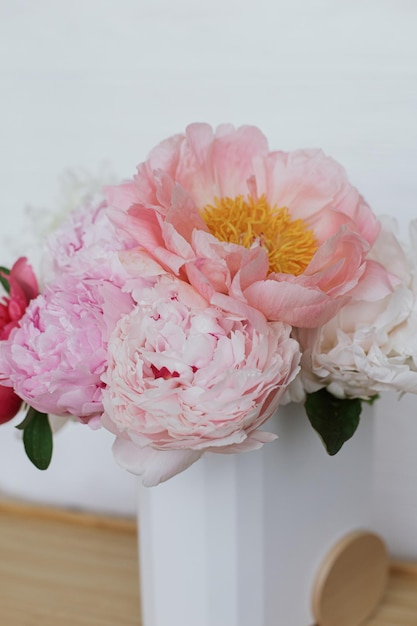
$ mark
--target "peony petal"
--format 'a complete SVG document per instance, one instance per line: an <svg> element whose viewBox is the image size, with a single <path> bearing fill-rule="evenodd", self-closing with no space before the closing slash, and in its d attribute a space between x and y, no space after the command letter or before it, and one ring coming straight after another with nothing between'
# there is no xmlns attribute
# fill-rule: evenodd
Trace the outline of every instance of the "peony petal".
<svg viewBox="0 0 417 626"><path fill-rule="evenodd" d="M388 272L381 264L371 260L368 260L365 265L365 271L356 288L351 293L352 298L356 300L373 301L381 300L393 292L396 287L401 283L400 279L395 275Z"/></svg>
<svg viewBox="0 0 417 626"><path fill-rule="evenodd" d="M166 222L172 224L173 228L187 241L191 241L192 233L194 229L209 232L206 225L189 194L177 183L174 187L171 200L171 206L166 217Z"/></svg>
<svg viewBox="0 0 417 626"><path fill-rule="evenodd" d="M15 282L16 282L24 294L27 302L36 297L39 293L38 282L31 266L25 257L21 257L16 261L11 270L9 278L11 286Z"/></svg>
<svg viewBox="0 0 417 626"><path fill-rule="evenodd" d="M267 431L256 430L248 434L248 436L243 442L226 446L222 448L210 449L209 451L213 453L228 454L254 451L259 449L266 443L272 442L278 438L276 434L265 432Z"/></svg>
<svg viewBox="0 0 417 626"><path fill-rule="evenodd" d="M201 457L202 452L191 450L175 450L163 451L154 449L150 447L140 447L132 442L121 437L117 437L113 445L113 454L118 464L129 472L142 477L142 482L145 487L153 487L169 479L188 468Z"/></svg>
<svg viewBox="0 0 417 626"><path fill-rule="evenodd" d="M178 163L176 178L180 184L188 190L198 208L203 208L207 203L212 203L214 198L224 196L234 197L240 194L248 194L247 180L253 175L253 160L259 156L263 157L267 154L268 146L266 138L257 128L249 126L243 126L237 129L230 125L222 125L215 131L207 124L192 124L186 128L186 141L181 147L181 158Z"/></svg>
<svg viewBox="0 0 417 626"><path fill-rule="evenodd" d="M158 262L153 259L144 251L138 248L134 248L129 250L124 250L119 253L119 257L123 266L131 276L142 277L153 277L167 273Z"/></svg>
<svg viewBox="0 0 417 626"><path fill-rule="evenodd" d="M150 253L159 264L177 274L184 263L184 258L171 251L166 242L164 236L170 241L175 242L174 249L176 245L183 254L192 254L191 248L186 244L185 240L173 231L169 224L164 224L164 233L162 232L160 219L158 214L148 208L139 205L135 205L130 209L125 221L125 228L132 236L136 237L142 247Z"/></svg>
<svg viewBox="0 0 417 626"><path fill-rule="evenodd" d="M343 213L327 207L325 207L311 216L306 222L309 228L313 230L317 242L321 245L328 241L331 238L338 234L338 233L342 227L349 229L351 232L355 232L355 223L350 217Z"/></svg>
<svg viewBox="0 0 417 626"><path fill-rule="evenodd" d="M117 187L113 186L108 186L104 188L105 195L108 206L122 214L127 213L130 207L142 199L138 196L136 188L132 181L128 181L120 184Z"/></svg>
<svg viewBox="0 0 417 626"><path fill-rule="evenodd" d="M331 298L325 293L317 289L310 289L301 285L287 281L268 280L257 282L247 288L244 293L250 306L261 311L267 319L282 321L296 327L314 328L323 324L333 317L337 312L349 299L348 297L335 299Z"/></svg>
<svg viewBox="0 0 417 626"><path fill-rule="evenodd" d="M9 421L17 414L20 409L22 405L22 399L15 394L13 388L11 387L0 385L0 425Z"/></svg>

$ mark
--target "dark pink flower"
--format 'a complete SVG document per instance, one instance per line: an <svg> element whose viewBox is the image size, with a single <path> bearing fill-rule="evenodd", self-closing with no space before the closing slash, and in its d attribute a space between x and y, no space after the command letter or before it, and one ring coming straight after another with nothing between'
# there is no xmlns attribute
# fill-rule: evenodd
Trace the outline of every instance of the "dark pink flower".
<svg viewBox="0 0 417 626"><path fill-rule="evenodd" d="M10 290L9 295L4 296L0 304L0 340L7 340L12 330L18 326L20 320L24 314L30 301L37 296L39 292L37 280L35 276L32 268L25 257L20 257L14 264L9 274L3 273L3 278L7 280ZM12 419L18 412L22 404L22 400L14 391L12 387L5 387L0 385L0 424L4 423Z"/></svg>
<svg viewBox="0 0 417 626"><path fill-rule="evenodd" d="M18 412L20 408L22 403L22 399L14 393L13 388L9 387L0 386L0 424L6 423L12 419Z"/></svg>
<svg viewBox="0 0 417 626"><path fill-rule="evenodd" d="M4 340L8 338L13 328L17 327L19 321L23 316L30 301L36 297L39 292L38 283L32 268L25 257L21 257L14 263L9 275L3 273L3 277L8 281L10 289L9 295L4 297L0 303L0 340Z"/></svg>

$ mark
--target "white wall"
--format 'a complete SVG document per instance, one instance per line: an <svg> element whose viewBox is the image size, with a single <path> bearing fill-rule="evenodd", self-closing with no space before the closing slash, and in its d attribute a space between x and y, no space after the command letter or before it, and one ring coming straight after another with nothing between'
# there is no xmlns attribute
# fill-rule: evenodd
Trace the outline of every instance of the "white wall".
<svg viewBox="0 0 417 626"><path fill-rule="evenodd" d="M167 135L183 130L190 121L253 123L263 128L273 148L321 147L344 164L353 183L361 190L376 212L396 214L405 233L407 220L417 214L417 36L417 5L411 0L318 0L213 0L204 3L191 0L75 0L66 3L53 0L4 0L0 4L0 176L1 264L9 263L30 244L30 233L25 206L54 208L61 206L59 182L65 170L85 169L95 175L106 168L128 178L153 145ZM44 475L28 465L11 425L2 427L0 442L0 489L32 499L110 511L131 512L134 508L134 479L117 468L111 458L109 434L71 426L57 436L54 464ZM381 529L397 552L408 552L417 518L417 489L414 477L414 451L417 444L417 398L403 401L401 411L389 402L380 403L377 444L377 507ZM399 517L384 525L394 495Z"/></svg>

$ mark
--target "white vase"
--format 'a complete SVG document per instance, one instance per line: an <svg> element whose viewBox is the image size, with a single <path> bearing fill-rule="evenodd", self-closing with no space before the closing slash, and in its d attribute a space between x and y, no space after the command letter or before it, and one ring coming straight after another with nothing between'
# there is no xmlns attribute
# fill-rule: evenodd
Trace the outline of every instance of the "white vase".
<svg viewBox="0 0 417 626"><path fill-rule="evenodd" d="M280 438L258 451L233 455L210 454L176 477L155 488L139 488L139 543L143 626L310 626L314 620L311 611L311 589L320 562L335 542L352 530L369 528L371 517L372 457L372 411L368 406L363 412L358 430L335 457L329 457L317 435L310 426L302 406L292 405L282 408L265 426L266 430L276 432Z"/></svg>

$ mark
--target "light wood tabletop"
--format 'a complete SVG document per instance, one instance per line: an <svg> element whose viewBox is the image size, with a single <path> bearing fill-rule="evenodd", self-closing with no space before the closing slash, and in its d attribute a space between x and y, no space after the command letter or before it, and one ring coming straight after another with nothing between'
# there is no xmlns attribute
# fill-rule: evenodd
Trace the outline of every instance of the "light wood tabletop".
<svg viewBox="0 0 417 626"><path fill-rule="evenodd" d="M139 586L138 582L137 559L136 525L134 521L61 511L4 502L0 507L0 624L10 626L140 626Z"/></svg>
<svg viewBox="0 0 417 626"><path fill-rule="evenodd" d="M0 624L10 626L141 626L137 558L136 524L134 520L71 512L12 502L0 502ZM417 563L392 562L389 582L383 601L375 613L363 626L417 626Z"/></svg>

